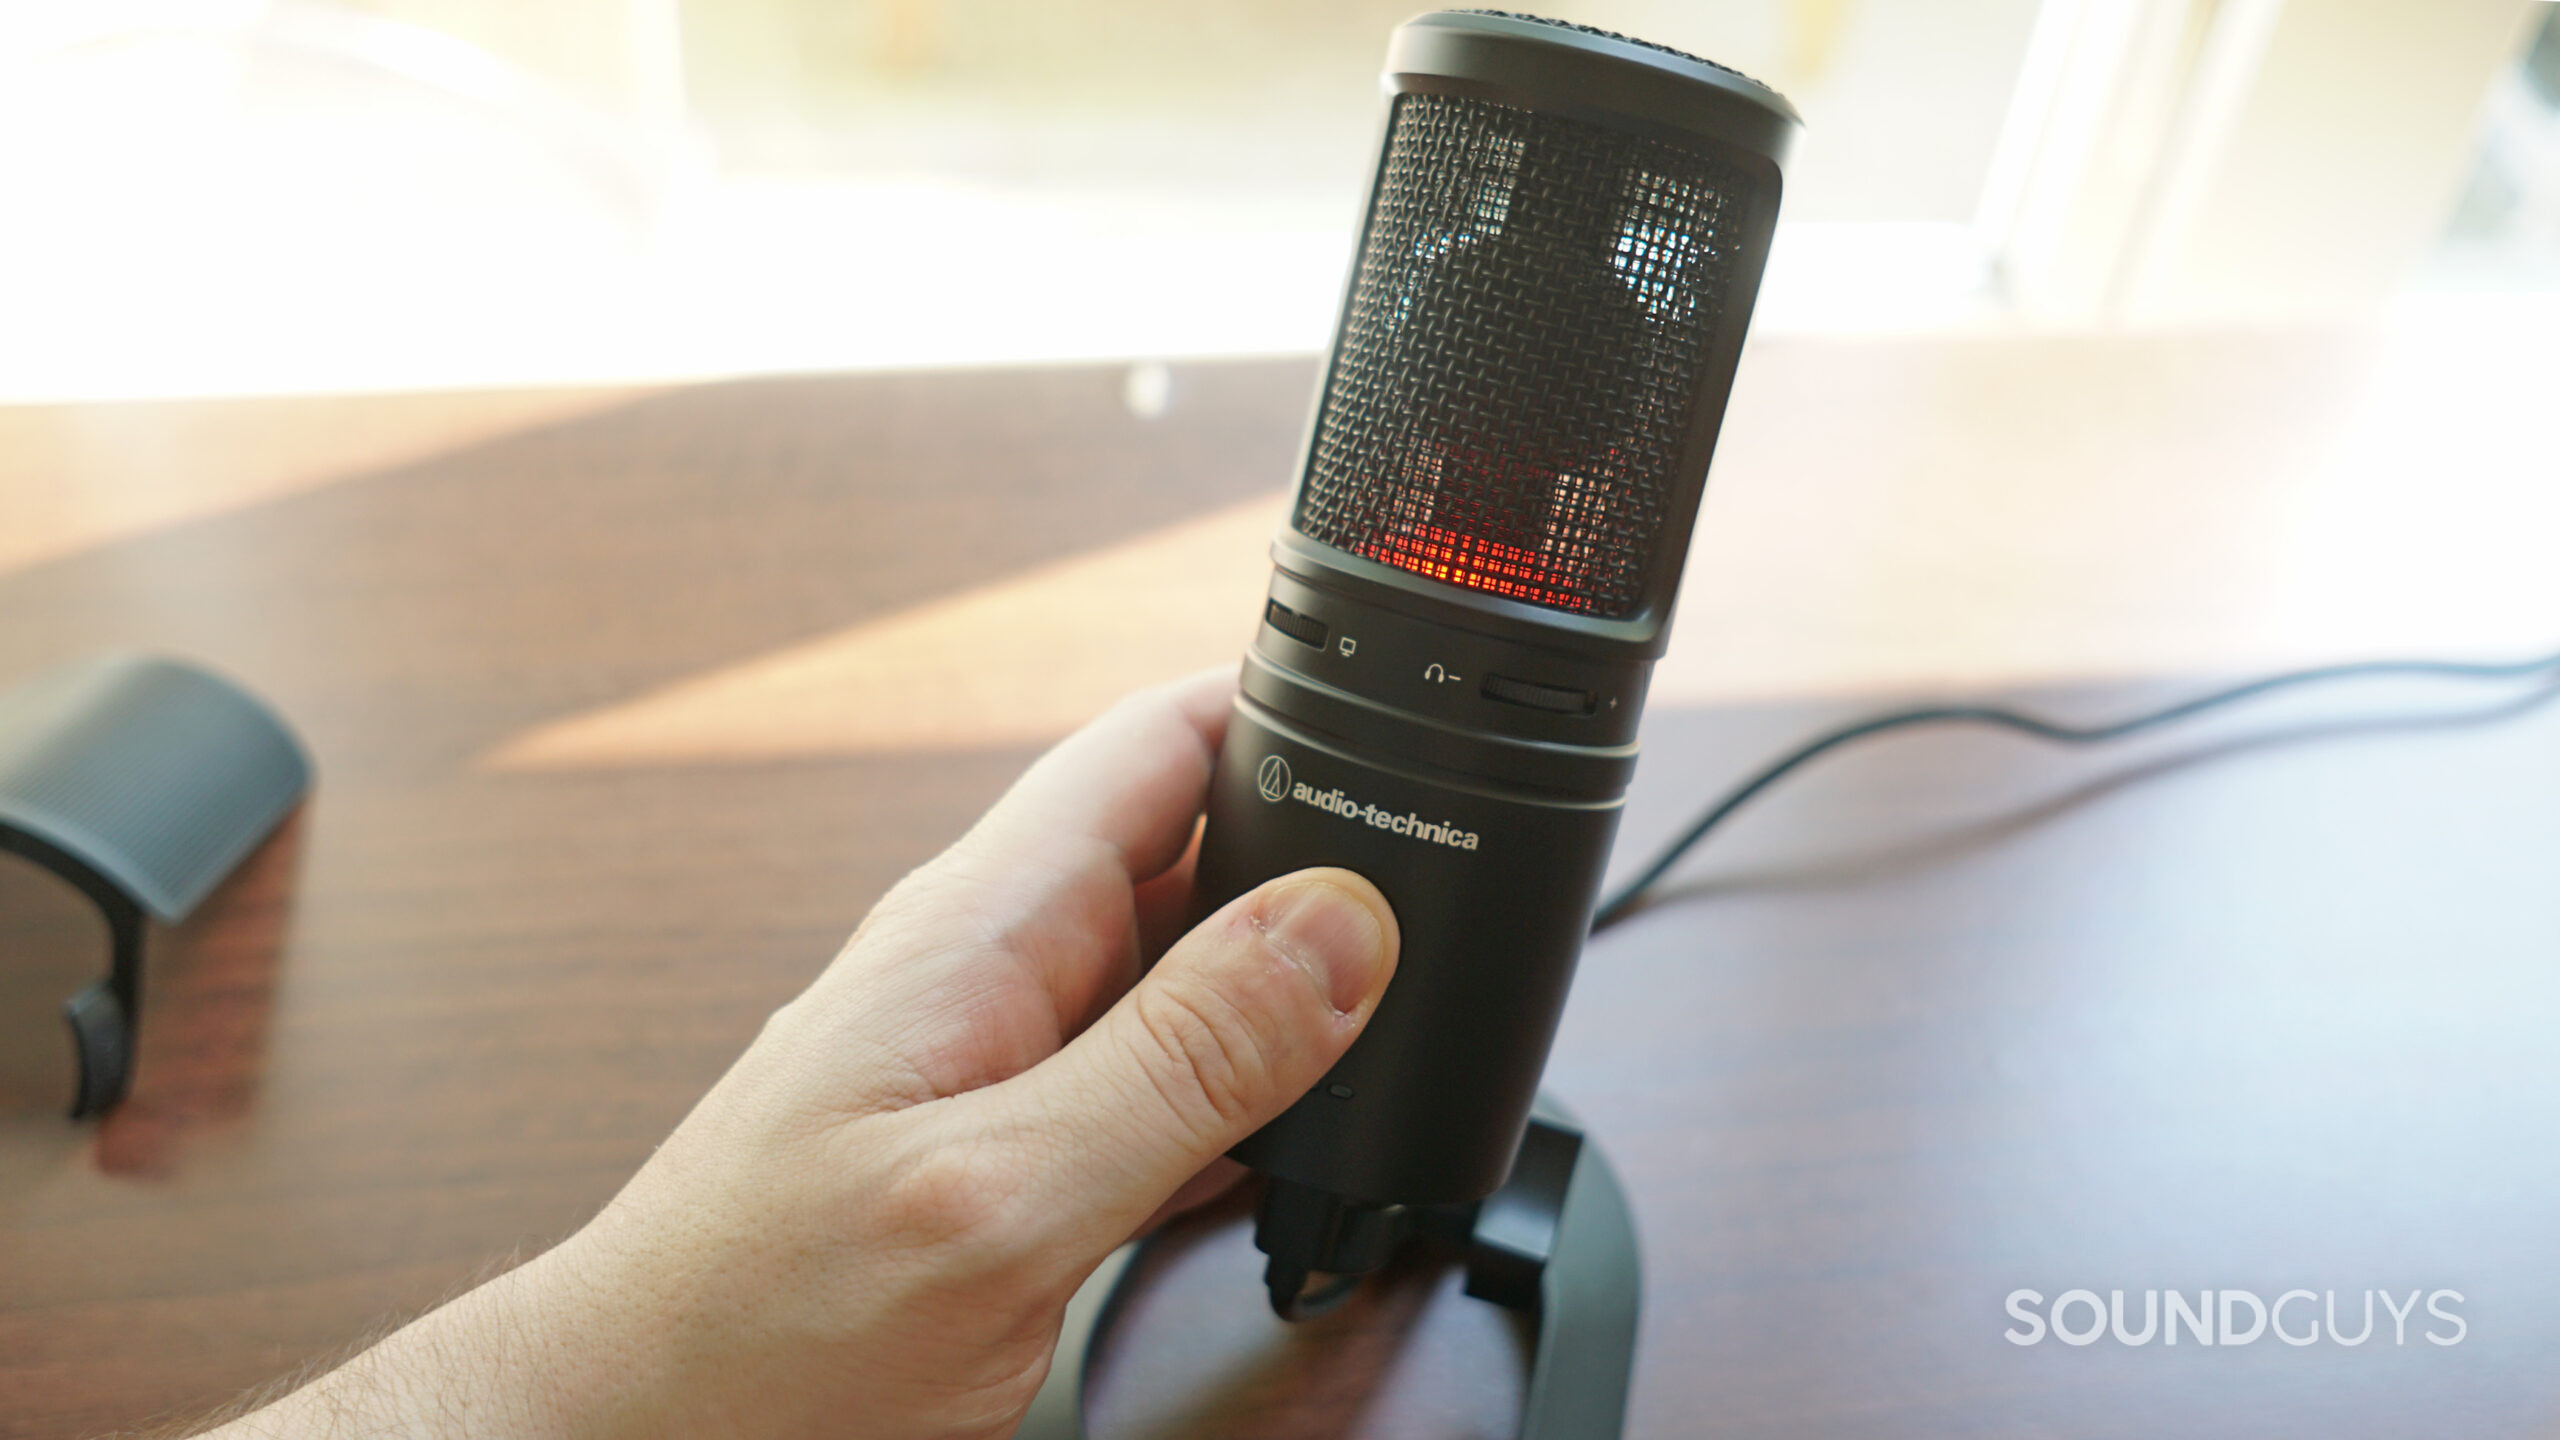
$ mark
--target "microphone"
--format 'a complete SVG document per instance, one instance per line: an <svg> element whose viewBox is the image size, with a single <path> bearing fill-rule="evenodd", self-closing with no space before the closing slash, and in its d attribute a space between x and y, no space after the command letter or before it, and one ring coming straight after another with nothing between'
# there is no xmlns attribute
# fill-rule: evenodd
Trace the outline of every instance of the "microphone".
<svg viewBox="0 0 2560 1440"><path fill-rule="evenodd" d="M1367 876L1394 906L1403 939L1398 973L1360 1039L1315 1090L1232 1152L1271 1180L1256 1226L1275 1309L1297 1319L1383 1263L1419 1208L1472 1205L1501 1187L1514 1162L1591 916L1636 753L1635 737L1779 207L1782 163L1800 120L1782 96L1740 74L1681 52L1587 27L1487 10L1422 15L1393 32L1386 69L1387 115L1367 216L1268 593L1213 781L1196 870L1199 916L1278 874L1337 865Z"/></svg>

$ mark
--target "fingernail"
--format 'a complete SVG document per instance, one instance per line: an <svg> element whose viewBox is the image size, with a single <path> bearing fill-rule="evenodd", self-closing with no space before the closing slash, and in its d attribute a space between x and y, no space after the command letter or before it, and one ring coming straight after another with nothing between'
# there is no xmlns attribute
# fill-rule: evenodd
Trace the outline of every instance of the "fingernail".
<svg viewBox="0 0 2560 1440"><path fill-rule="evenodd" d="M1308 974L1335 1013L1353 1013L1369 996L1388 960L1386 938L1378 917L1369 905L1342 886L1319 879L1296 882L1274 896L1264 912L1263 933L1272 947Z"/></svg>

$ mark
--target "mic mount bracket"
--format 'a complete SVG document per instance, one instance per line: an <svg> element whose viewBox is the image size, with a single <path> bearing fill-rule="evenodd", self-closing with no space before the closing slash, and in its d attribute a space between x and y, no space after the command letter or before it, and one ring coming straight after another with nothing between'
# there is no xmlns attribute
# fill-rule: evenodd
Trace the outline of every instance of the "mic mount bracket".
<svg viewBox="0 0 2560 1440"><path fill-rule="evenodd" d="M0 690L0 853L15 854L51 871L97 905L112 940L109 974L75 993L63 1006L79 1068L70 1114L75 1120L101 1115L121 1101L131 1085L142 996L144 949L149 920L180 922L286 819L310 788L311 762L292 732L260 701L211 671L168 659L112 654L45 672Z"/></svg>
<svg viewBox="0 0 2560 1440"><path fill-rule="evenodd" d="M1519 1440L1602 1440L1621 1435L1641 1300L1641 1263L1631 1211L1612 1166L1564 1108L1542 1092L1507 1183L1476 1205L1416 1208L1410 1231L1464 1237L1467 1295L1536 1317L1536 1337ZM1099 1337L1126 1304L1140 1258L1155 1239L1148 1236L1118 1249L1092 1274L1070 1302L1048 1375L1012 1440L1084 1440L1083 1391Z"/></svg>

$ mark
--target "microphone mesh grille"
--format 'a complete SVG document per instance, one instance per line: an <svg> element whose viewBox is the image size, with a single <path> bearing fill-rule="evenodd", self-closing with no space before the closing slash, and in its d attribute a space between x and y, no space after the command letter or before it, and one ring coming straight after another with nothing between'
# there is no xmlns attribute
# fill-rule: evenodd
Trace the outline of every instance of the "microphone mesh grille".
<svg viewBox="0 0 2560 1440"><path fill-rule="evenodd" d="M1752 192L1749 175L1718 155L1574 119L1451 94L1399 95L1345 321L1338 335L1294 524L1309 539L1454 585L1580 614L1619 619L1643 608L1655 548L1673 506L1709 347L1720 328ZM1703 456L1684 479L1702 480Z"/></svg>

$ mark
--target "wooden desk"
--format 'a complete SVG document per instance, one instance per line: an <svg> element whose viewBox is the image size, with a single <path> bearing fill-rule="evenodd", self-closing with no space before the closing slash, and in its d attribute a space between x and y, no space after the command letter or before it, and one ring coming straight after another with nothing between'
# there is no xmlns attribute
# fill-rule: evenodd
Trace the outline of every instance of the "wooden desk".
<svg viewBox="0 0 2560 1440"><path fill-rule="evenodd" d="M1180 368L1173 411L1151 422L1125 411L1118 370L764 381L532 406L522 399L293 402L0 415L1 475L194 464L183 439L227 427L294 455L306 473L14 552L0 571L0 676L118 643L195 654L235 672L295 719L319 757L317 797L288 834L154 952L137 1092L94 1132L21 1108L0 1117L0 1436L78 1436L212 1401L330 1353L574 1227L604 1199L893 878L953 837L1033 752L1027 732L817 743L682 713L636 753L561 727L815 644L791 683L882 668L827 669L874 621L930 636L914 612L1252 502L1282 476L1304 414L1303 362ZM1623 1167L1648 1245L1648 1308L1631 1435L2504 1435L2546 1429L2560 1411L2559 1154L2560 704L2484 722L2346 728L2345 717L2461 709L2477 695L2369 687L2094 756L1954 734L1891 741L1792 783L1701 858L1701 889L1594 944L1550 1076ZM1097 1404L1104 1434L1495 1436L1517 1396L1514 1332L1419 1269L1313 1328L1275 1333L1234 1230L1204 1231L1174 1255L1111 1350ZM2462 1291L2463 1344L2392 1343L2228 1348L2007 1343L2012 1289L2338 1289L2347 1328L2365 1287ZM1621 852L1631 859L1706 793L1846 702L1732 702L1657 709ZM0 875L0 993L14 1012L52 1004L92 962L77 907L23 870ZM1819 348L1763 366L1764 386L1838 370ZM2158 691L2139 685L2055 699L2096 713ZM1014 673L1017 695L1079 679ZM469 441L431 443L439 414ZM1747 463L1736 489L1774 494Z"/></svg>

